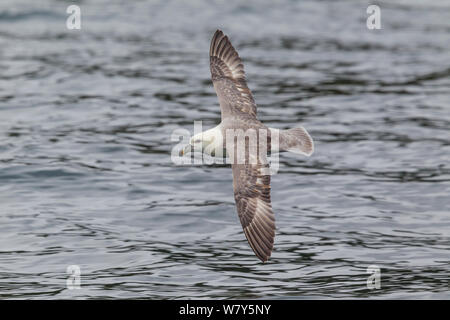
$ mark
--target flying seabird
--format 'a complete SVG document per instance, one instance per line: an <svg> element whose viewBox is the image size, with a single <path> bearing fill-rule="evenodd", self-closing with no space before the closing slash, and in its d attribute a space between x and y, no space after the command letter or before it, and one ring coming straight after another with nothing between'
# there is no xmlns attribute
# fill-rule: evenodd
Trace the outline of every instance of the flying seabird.
<svg viewBox="0 0 450 320"><path fill-rule="evenodd" d="M238 215L248 242L256 255L263 263L269 259L273 248L275 233L275 219L271 204L270 189L270 175L269 164L266 156L271 150L288 151L309 156L314 152L313 140L304 128L300 127L287 130L281 130L267 127L257 119L257 107L251 92L247 85L242 61L227 36L217 29L212 39L210 49L210 68L212 80L219 102L221 110L221 123L216 127L195 135L190 139L190 143L181 151L181 155L196 150L215 156L224 149L227 155L233 154L231 162L232 166L234 195ZM257 142L257 148L251 148L250 135L244 136L244 143L239 144L236 132L256 132ZM227 137L234 138L227 141Z"/></svg>

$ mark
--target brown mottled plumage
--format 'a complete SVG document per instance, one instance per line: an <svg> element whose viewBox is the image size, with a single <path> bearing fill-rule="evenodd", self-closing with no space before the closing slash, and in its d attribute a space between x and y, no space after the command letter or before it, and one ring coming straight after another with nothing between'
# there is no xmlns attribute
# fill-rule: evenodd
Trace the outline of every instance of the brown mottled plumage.
<svg viewBox="0 0 450 320"><path fill-rule="evenodd" d="M304 128L298 128L287 130L270 129L259 121L256 116L257 112L256 104L246 82L243 63L228 38L218 29L212 38L210 50L210 67L213 84L220 103L222 121L219 127L222 133L223 144L226 145L226 133L228 129L241 130L245 132L250 129L258 133L262 129L268 134L267 146L269 151L274 142L270 140L274 132L279 132L279 150L287 150L310 155L313 150L313 142ZM258 258L264 262L268 260L272 252L275 234L275 219L271 204L270 191L270 172L267 160L266 153L262 155L250 148L247 140L241 147L245 147L245 161L238 163L235 158L232 163L234 194L238 215L249 244ZM262 146L262 142L266 145L266 141L262 141L258 141L258 149ZM236 142L234 148L234 155L238 151ZM228 154L232 151L227 149ZM213 128L210 132L214 132Z"/></svg>

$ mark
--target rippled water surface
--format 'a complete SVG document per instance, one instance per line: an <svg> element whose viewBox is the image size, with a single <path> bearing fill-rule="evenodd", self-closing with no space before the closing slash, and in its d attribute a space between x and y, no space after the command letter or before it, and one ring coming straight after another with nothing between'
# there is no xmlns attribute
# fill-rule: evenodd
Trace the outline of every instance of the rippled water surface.
<svg viewBox="0 0 450 320"><path fill-rule="evenodd" d="M382 30L367 30L366 23L368 1L268 1L242 4L238 1L81 1L82 30L66 30L66 8L72 1L23 1L3 0L0 7L0 298L292 298L449 298L450 258L450 4L446 1L380 1ZM272 178L272 200L278 226L273 256L267 265L258 261L247 244L235 210L230 167L224 166L175 166L169 158L175 143L169 139L175 128L193 129L193 120L203 120L206 128L220 122L220 111L209 73L209 41L217 27L229 35L244 61L249 83L259 107L259 119L274 128L288 128L302 124L316 141L316 152L309 158L287 153L281 156L279 173ZM66 267L77 264L81 269L81 290L66 289ZM370 264L381 267L381 288L370 290L365 286Z"/></svg>

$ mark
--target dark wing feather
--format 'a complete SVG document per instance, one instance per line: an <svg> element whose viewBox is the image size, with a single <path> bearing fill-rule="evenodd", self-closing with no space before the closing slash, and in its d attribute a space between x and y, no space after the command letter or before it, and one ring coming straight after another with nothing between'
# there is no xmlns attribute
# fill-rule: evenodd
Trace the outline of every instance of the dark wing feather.
<svg viewBox="0 0 450 320"><path fill-rule="evenodd" d="M221 109L222 119L229 115L243 113L256 118L256 105L251 92L247 86L243 64L238 54L232 45L227 36L224 35L222 31L217 30L212 38L210 50L210 65L212 81L218 97Z"/></svg>
<svg viewBox="0 0 450 320"><path fill-rule="evenodd" d="M273 248L275 233L275 218L271 207L269 166L261 163L255 164L248 163L244 164L232 164L234 192L238 215L247 239L254 252L259 259L264 262L268 260L271 254Z"/></svg>

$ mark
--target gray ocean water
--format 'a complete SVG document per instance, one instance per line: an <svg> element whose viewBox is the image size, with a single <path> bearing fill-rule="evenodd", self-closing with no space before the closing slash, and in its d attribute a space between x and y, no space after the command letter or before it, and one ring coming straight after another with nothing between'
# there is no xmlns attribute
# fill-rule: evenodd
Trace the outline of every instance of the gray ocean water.
<svg viewBox="0 0 450 320"><path fill-rule="evenodd" d="M366 25L368 1L199 1L0 1L0 299L143 298L252 298L298 299L325 298L450 298L450 3L446 1L376 1L381 9L381 30L368 30ZM272 177L272 202L277 221L276 247L268 264L259 263L246 241L235 210L230 167L226 166L177 166L171 162L171 152L176 143L169 139L175 128L193 129L194 120L202 120L205 129L220 123L220 108L209 77L209 42L217 27L227 33L244 61L249 85L258 105L259 118L269 126L283 129L303 125L315 140L316 152L309 158L292 154L281 154L279 173ZM81 9L81 30L66 29L67 7L75 2ZM66 285L69 265L78 265L81 272L81 289L69 290ZM366 285L368 266L380 267L381 289L369 289Z"/></svg>

